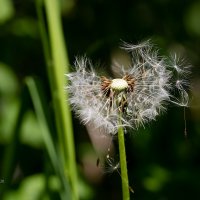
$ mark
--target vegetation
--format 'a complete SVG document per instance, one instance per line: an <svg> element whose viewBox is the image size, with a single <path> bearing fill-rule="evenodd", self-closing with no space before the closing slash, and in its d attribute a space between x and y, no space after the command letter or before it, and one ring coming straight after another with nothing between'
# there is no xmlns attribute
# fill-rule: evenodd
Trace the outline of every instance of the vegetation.
<svg viewBox="0 0 200 200"><path fill-rule="evenodd" d="M157 46L164 55L168 56L171 52L175 52L192 65L190 101L188 108L179 108L171 106L152 122L136 130L129 130L125 135L126 155L129 181L130 199L154 200L165 199L199 199L200 176L199 165L200 114L199 109L200 95L199 91L200 41L199 17L200 9L200 2L193 0L189 1L173 0L160 1L156 0L117 1L109 0L96 1L52 0L0 0L0 7L0 168L0 199L7 200L71 199L78 200L122 199L122 191L123 177L120 172L119 165L119 155L117 137L104 138L91 126L84 126L70 109L66 87L68 83L65 74L74 71L75 56L87 55L95 65L95 70L108 77L116 73L112 66L116 63L126 65L130 59L126 53L118 48L122 41L136 44L150 38Z"/></svg>

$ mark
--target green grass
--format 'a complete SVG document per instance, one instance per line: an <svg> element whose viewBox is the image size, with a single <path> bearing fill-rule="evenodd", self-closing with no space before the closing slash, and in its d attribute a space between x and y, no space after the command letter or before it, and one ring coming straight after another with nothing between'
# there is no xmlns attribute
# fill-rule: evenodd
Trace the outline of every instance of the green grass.
<svg viewBox="0 0 200 200"><path fill-rule="evenodd" d="M58 1L54 0L45 0L44 3L46 14L48 29L48 33L49 37L48 39L44 24L44 20L42 16L42 6L41 1L37 0L37 6L38 16L41 33L41 37L44 49L44 53L45 57L51 90L54 108L58 138L58 144L62 162L64 166L64 171L66 176L69 180L71 187L73 199L78 199L77 172L75 157L74 137L73 133L72 120L71 113L69 105L67 101L68 97L67 93L64 89L67 84L67 78L63 75L69 72L69 63L66 45L65 44L61 22L61 15L59 6Z"/></svg>

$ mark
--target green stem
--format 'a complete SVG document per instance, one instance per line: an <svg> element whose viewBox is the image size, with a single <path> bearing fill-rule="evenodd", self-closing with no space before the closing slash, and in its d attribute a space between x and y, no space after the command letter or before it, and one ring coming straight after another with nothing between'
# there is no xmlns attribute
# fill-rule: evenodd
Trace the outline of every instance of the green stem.
<svg viewBox="0 0 200 200"><path fill-rule="evenodd" d="M69 72L69 62L67 54L67 49L65 45L64 37L62 27L60 10L59 5L59 1L55 0L44 0L47 17L47 22L49 30L50 44L51 48L52 60L52 74L51 72L52 77L50 77L53 84L52 87L52 93L54 105L56 122L59 138L59 142L61 153L63 157L64 167L70 181L71 186L73 195L73 200L78 199L77 172L74 143L72 123L72 119L69 105L66 101L68 97L67 92L63 90L66 84L67 86L67 81L64 75Z"/></svg>
<svg viewBox="0 0 200 200"><path fill-rule="evenodd" d="M129 200L130 198L129 189L129 185L127 169L126 154L125 146L124 135L124 131L122 127L121 126L118 128L118 138L119 148L120 160L121 174L122 184L123 200ZM121 124L121 120L119 123L119 125Z"/></svg>

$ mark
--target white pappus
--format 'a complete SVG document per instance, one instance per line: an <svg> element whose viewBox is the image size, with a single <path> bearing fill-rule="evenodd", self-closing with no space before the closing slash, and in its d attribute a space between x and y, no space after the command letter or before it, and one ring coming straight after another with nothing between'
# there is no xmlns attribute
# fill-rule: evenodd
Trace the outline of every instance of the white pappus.
<svg viewBox="0 0 200 200"><path fill-rule="evenodd" d="M170 57L160 56L158 51L148 40L138 45L134 45L125 43L122 48L129 52L132 58L130 67L126 68L121 67L120 71L121 77L113 78L102 76L98 76L95 71L90 60L85 57L76 60L75 65L75 72L68 73L67 76L69 82L67 89L69 93L69 100L75 112L84 123L93 123L97 128L101 128L108 133L114 135L120 126L127 128L136 128L154 119L164 110L165 110L168 103L173 103L179 106L187 106L189 97L187 91L188 83L187 79L190 72L189 67L180 59L175 55Z"/></svg>

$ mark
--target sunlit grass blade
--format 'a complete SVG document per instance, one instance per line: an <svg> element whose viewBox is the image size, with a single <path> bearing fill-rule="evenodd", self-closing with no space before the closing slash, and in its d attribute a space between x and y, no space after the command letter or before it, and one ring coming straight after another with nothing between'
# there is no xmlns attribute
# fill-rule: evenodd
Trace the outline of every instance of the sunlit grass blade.
<svg viewBox="0 0 200 200"><path fill-rule="evenodd" d="M77 172L75 157L75 151L73 134L72 123L72 119L70 110L69 106L66 101L67 99L67 94L64 90L64 88L67 83L67 81L64 75L66 73L68 73L69 63L62 29L60 9L57 0L45 0L44 3L46 11L48 28L49 33L51 50L52 61L52 72L53 76L50 77L53 84L51 90L52 88L52 93L54 105L56 123L59 137L59 142L61 153L63 156L64 165L65 171L70 180L73 195L73 199L78 199Z"/></svg>

